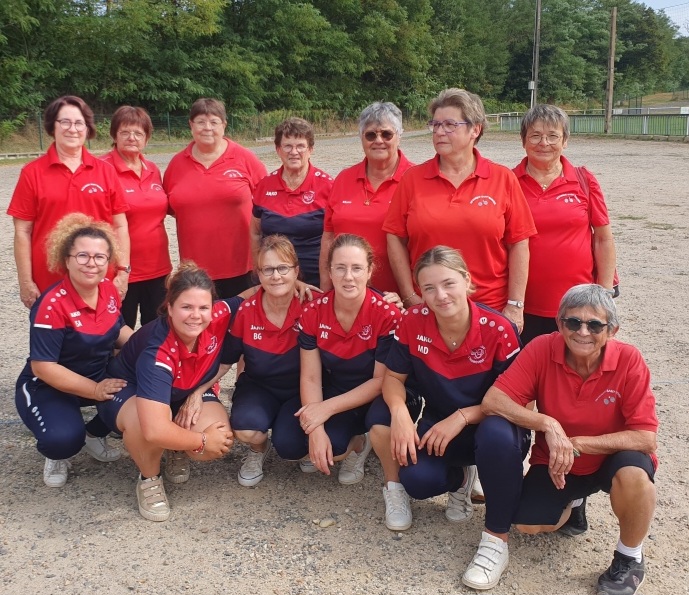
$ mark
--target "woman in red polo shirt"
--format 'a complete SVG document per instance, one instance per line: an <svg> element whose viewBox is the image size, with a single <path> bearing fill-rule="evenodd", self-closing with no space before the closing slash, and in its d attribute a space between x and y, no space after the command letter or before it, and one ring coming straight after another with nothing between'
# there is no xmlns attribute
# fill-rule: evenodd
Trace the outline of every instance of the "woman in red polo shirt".
<svg viewBox="0 0 689 595"><path fill-rule="evenodd" d="M7 212L14 218L14 253L17 269L21 300L27 308L31 307L42 292L61 278L59 274L49 271L47 265L46 240L55 225L67 214L79 212L113 225L118 242L121 260L114 282L121 296L125 295L127 289L130 245L126 215L128 208L121 185L112 166L94 157L84 146L86 140L96 138L96 129L93 112L81 98L74 96L63 96L50 103L44 113L44 128L54 139L46 154L25 166L22 170Z"/></svg>
<svg viewBox="0 0 689 595"><path fill-rule="evenodd" d="M170 210L176 219L180 259L192 260L209 273L220 297L234 296L251 286L252 264L250 236L250 222L252 211L252 195L258 183L268 172L256 155L225 136L227 118L224 104L217 99L201 98L192 105L189 120L193 141L182 151L173 157L164 174L163 184L169 198Z"/></svg>
<svg viewBox="0 0 689 595"><path fill-rule="evenodd" d="M147 111L140 107L122 106L113 113L110 129L114 149L101 158L113 165L123 186L126 199L130 207L126 214L132 246L131 253L131 269L127 294L122 304L122 314L128 326L134 329L139 311L141 326L156 318L158 309L165 296L165 278L172 270L169 252L168 238L164 223L168 208L167 196L163 190L160 172L155 164L144 157L143 152L153 132L153 125Z"/></svg>
<svg viewBox="0 0 689 595"><path fill-rule="evenodd" d="M364 108L359 118L359 133L365 157L361 162L340 172L334 182L326 208L323 238L321 246L321 286L325 291L332 288L327 262L330 246L336 236L342 233L355 234L365 238L373 248L376 267L371 280L371 286L381 291L399 292L388 258L386 233L381 229L393 195L403 175L412 165L399 148L402 131L402 113L397 106L389 102L375 102Z"/></svg>
<svg viewBox="0 0 689 595"><path fill-rule="evenodd" d="M529 239L536 231L530 211L516 177L509 169L483 158L475 147L484 132L486 118L481 98L462 89L451 88L443 91L430 103L429 110L432 118L429 123L437 156L409 170L395 192L383 228L387 232L388 254L405 306L415 305L422 301L413 283L411 272L421 254L437 245L445 245L459 250L466 261L476 288L475 300L500 311L522 329L524 300L528 269Z"/></svg>

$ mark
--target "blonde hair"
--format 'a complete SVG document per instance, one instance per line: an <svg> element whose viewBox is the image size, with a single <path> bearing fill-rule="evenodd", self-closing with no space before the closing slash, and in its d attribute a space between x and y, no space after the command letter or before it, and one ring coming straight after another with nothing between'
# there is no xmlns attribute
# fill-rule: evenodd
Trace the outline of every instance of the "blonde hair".
<svg viewBox="0 0 689 595"><path fill-rule="evenodd" d="M65 263L70 254L76 240L81 237L103 239L108 245L110 260L111 265L117 265L119 261L119 248L112 227L108 223L97 221L82 213L71 213L62 218L53 229L47 239L47 264L50 271L56 273L65 273L67 269Z"/></svg>
<svg viewBox="0 0 689 595"><path fill-rule="evenodd" d="M444 245L440 245L426 251L416 262L413 273L416 284L419 285L419 275L422 270L433 265L439 265L457 272L467 280L471 278L465 262L460 252L453 248ZM469 283L467 290L467 296L475 293L476 289L473 283Z"/></svg>

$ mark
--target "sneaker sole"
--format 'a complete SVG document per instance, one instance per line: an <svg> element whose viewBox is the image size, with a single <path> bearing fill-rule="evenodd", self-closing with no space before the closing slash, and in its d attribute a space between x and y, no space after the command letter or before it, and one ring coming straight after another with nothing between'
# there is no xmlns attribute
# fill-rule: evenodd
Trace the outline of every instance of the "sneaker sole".
<svg viewBox="0 0 689 595"><path fill-rule="evenodd" d="M57 483L49 483L44 477L44 483L47 487L52 488L60 488L64 487L67 482L67 479L61 482Z"/></svg>
<svg viewBox="0 0 689 595"><path fill-rule="evenodd" d="M167 481L173 484L181 484L185 483L189 480L190 476L190 474L188 474L184 476L170 476L166 473L164 472L163 474L166 481Z"/></svg>
<svg viewBox="0 0 689 595"><path fill-rule="evenodd" d="M120 459L122 455L120 451L113 457L109 458L98 456L92 452L87 449L85 449L88 454L94 459L100 462L108 463L110 462L114 462Z"/></svg>
<svg viewBox="0 0 689 595"><path fill-rule="evenodd" d="M488 590L493 588L498 585L502 577L502 575L508 566L507 562L502 569L498 577L494 580L489 583L476 583L467 578L463 575L461 581L467 586L473 589L478 590Z"/></svg>
<svg viewBox="0 0 689 595"><path fill-rule="evenodd" d="M447 513L447 510L445 513L446 518L449 522L456 523L462 523L467 521L471 519L473 515L473 511L467 516L463 518L459 519L450 518Z"/></svg>
<svg viewBox="0 0 689 595"><path fill-rule="evenodd" d="M412 523L411 519L409 522L403 525L397 525L399 526L392 525L385 521L385 525L389 530L394 531L402 531L407 530L411 527Z"/></svg>
<svg viewBox="0 0 689 595"><path fill-rule="evenodd" d="M610 592L601 587L601 585L597 585L597 589L596 594L599 595L609 595ZM639 592L639 590L645 579L645 574L641 579L636 588L631 595L637 595L635 594Z"/></svg>
<svg viewBox="0 0 689 595"><path fill-rule="evenodd" d="M364 475L363 474L361 478L356 478L353 480L341 479L338 475L338 480L341 485L354 485L363 481L364 477Z"/></svg>
<svg viewBox="0 0 689 595"><path fill-rule="evenodd" d="M170 515L170 511L163 513L154 513L150 512L139 506L139 510L140 514L144 519L155 522L162 522L168 520Z"/></svg>
<svg viewBox="0 0 689 595"><path fill-rule="evenodd" d="M237 478L239 484L244 487L252 487L256 485L262 481L264 477L264 474L262 474L256 478L248 479L242 477L239 472Z"/></svg>

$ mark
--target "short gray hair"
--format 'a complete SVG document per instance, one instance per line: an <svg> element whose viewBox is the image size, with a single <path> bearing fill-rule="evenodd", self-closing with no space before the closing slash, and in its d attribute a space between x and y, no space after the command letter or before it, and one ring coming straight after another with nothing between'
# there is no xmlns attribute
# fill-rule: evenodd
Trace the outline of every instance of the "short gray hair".
<svg viewBox="0 0 689 595"><path fill-rule="evenodd" d="M561 127L563 134L563 141L567 141L570 135L569 120L568 115L560 108L554 105L546 104L537 104L528 110L522 118L520 131L522 142L525 143L527 135L529 129L538 122L542 122L547 125L554 127Z"/></svg>
<svg viewBox="0 0 689 595"><path fill-rule="evenodd" d="M365 129L372 124L380 126L387 124L391 125L399 136L403 133L402 120L402 112L393 102L374 102L366 107L361 113L359 119L359 132L361 136Z"/></svg>
<svg viewBox="0 0 689 595"><path fill-rule="evenodd" d="M557 315L558 321L566 315L567 311L578 308L589 307L595 310L604 312L609 329L617 330L619 327L619 321L616 310L616 307L612 297L605 288L596 284L581 284L573 287L566 292L560 303Z"/></svg>

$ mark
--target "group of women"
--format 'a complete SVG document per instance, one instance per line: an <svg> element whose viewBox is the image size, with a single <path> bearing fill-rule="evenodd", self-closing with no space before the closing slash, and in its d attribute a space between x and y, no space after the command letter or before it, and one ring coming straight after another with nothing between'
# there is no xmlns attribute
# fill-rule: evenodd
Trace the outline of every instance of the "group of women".
<svg viewBox="0 0 689 595"><path fill-rule="evenodd" d="M113 151L100 162L82 147L94 117L79 98L61 98L47 109L46 128L56 139L48 154L24 168L8 212L15 218L15 249L22 301L31 309L31 353L17 384L16 406L46 459L44 483L56 487L66 483L70 457L83 448L101 461L120 456L104 437L111 431L120 434L140 472L136 490L140 514L151 521L167 520L170 510L162 479L181 484L190 478L189 460L210 460L227 454L236 439L250 446L237 477L243 487L259 484L271 446L283 459L299 461L300 471L329 473L338 460L340 484L361 482L367 456L373 448L384 470L385 525L403 531L412 525L411 501L447 493L446 518L459 523L472 515L471 491L479 473L485 493L485 532L462 581L476 589L494 588L508 563L507 535L512 524L527 532L560 530L589 494L605 489L620 521L620 539L610 568L599 578L600 593L633 593L645 574L640 546L653 514L656 420L647 369L636 349L612 339L619 326L612 299L616 259L605 203L595 177L562 157L569 133L566 114L554 106L535 106L523 119L521 137L527 156L513 172L482 157L475 147L487 124L480 99L461 89L446 89L429 105L435 157L414 167L400 151L401 112L391 103L373 103L359 119L364 160L333 179L310 163L315 137L310 123L291 117L276 128L275 147L283 165L269 176L256 156L224 136L226 114L220 101L201 98L191 109L192 143L172 160L163 178L142 153L153 127L141 108L120 107L112 121ZM240 358L245 366L238 377L229 417L212 386ZM176 217L181 259L188 259L172 275L163 220L168 211ZM79 408L96 402L98 415L84 427ZM522 469L533 431L537 440L526 480ZM300 277L325 291L308 302ZM143 327L132 334L139 308ZM99 211L83 193L94 193Z"/></svg>

